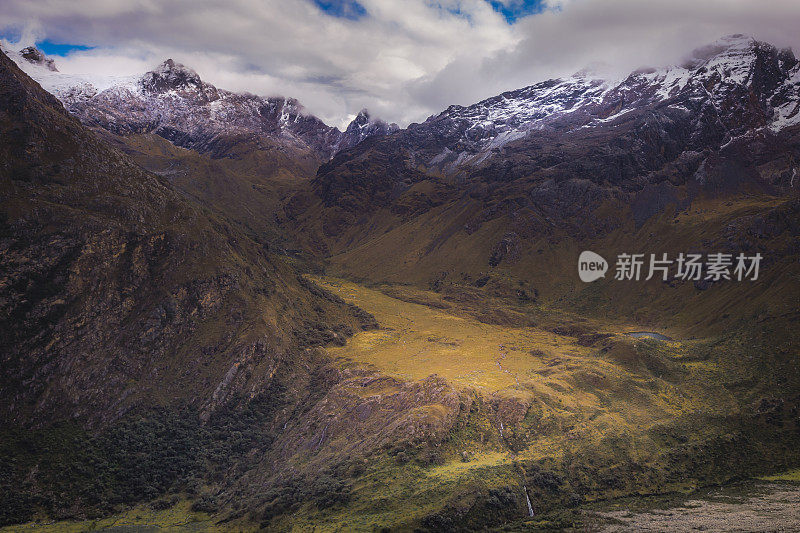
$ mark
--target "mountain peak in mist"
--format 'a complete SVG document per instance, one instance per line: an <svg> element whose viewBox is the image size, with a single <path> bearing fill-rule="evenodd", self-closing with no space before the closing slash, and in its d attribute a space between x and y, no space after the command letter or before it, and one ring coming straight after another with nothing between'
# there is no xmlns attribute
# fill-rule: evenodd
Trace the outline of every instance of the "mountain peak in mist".
<svg viewBox="0 0 800 533"><path fill-rule="evenodd" d="M40 50L34 46L28 46L19 51L20 56L32 64L40 65L54 72L59 72L55 65L55 61L49 58Z"/></svg>
<svg viewBox="0 0 800 533"><path fill-rule="evenodd" d="M704 63L712 60L717 57L725 61L729 62L733 59L752 55L759 47L772 49L774 47L770 44L756 40L754 37L743 34L731 34L720 38L706 45L697 48L692 51L682 66L689 69L697 68Z"/></svg>
<svg viewBox="0 0 800 533"><path fill-rule="evenodd" d="M161 63L156 69L148 72L143 76L142 81L144 88L152 92L163 92L171 90L183 90L200 89L203 87L203 83L196 71L170 58Z"/></svg>

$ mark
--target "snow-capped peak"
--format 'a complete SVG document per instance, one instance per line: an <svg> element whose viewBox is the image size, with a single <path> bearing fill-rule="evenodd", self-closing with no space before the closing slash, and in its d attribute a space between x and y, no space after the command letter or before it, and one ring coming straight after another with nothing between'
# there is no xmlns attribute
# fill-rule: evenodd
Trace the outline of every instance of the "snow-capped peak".
<svg viewBox="0 0 800 533"><path fill-rule="evenodd" d="M573 130L598 127L622 118L629 113L648 108L668 107L679 113L698 113L706 103L714 110L715 118L727 131L724 135L732 138L754 129L766 127L774 131L800 123L800 63L790 50L779 51L771 45L744 35L730 35L722 38L694 52L682 66L638 69L622 80L610 81L594 78L589 70L580 71L571 77L550 80L493 97L469 106L451 106L440 114L429 118L421 127L437 131L447 142L429 163L446 169L485 161L492 152L537 130Z"/></svg>
<svg viewBox="0 0 800 533"><path fill-rule="evenodd" d="M367 109L362 109L357 115L350 123L347 128L348 131L356 128L360 129L367 126L370 122L370 115Z"/></svg>
<svg viewBox="0 0 800 533"><path fill-rule="evenodd" d="M378 128L385 129L389 132L397 130L398 126L394 123L388 124L382 120L372 117L369 111L364 107L349 124L346 129L346 133L353 133L366 130L364 129Z"/></svg>
<svg viewBox="0 0 800 533"><path fill-rule="evenodd" d="M142 78L142 86L146 91L153 92L162 92L172 90L199 90L203 88L203 83L196 71L177 62L172 59L168 59L151 71L146 73Z"/></svg>
<svg viewBox="0 0 800 533"><path fill-rule="evenodd" d="M740 34L735 34L723 37L709 44L693 50L683 65L684 68L691 69L697 68L710 61L715 58L719 58L721 63L734 57L750 54L758 43L754 38Z"/></svg>
<svg viewBox="0 0 800 533"><path fill-rule="evenodd" d="M171 59L165 60L152 70L140 76L84 78L58 72L48 66L53 63L37 50L26 49L20 52L7 52L10 58L45 89L60 99L67 109L86 124L107 129L117 134L140 133L156 133L184 147L210 152L216 142L224 136L265 136L277 139L287 146L296 146L304 150L311 149L323 158L329 158L339 150L350 147L369 136L383 134L396 130L396 126L371 118L366 110L362 111L346 133L329 126L305 111L297 99L278 97L267 98L247 93L235 93L217 88L212 84L203 82L196 71Z"/></svg>
<svg viewBox="0 0 800 533"><path fill-rule="evenodd" d="M355 145L368 137L379 135L385 135L396 131L400 128L394 123L388 124L382 120L373 118L367 109L362 109L357 115L349 124L336 145L336 151L340 151Z"/></svg>

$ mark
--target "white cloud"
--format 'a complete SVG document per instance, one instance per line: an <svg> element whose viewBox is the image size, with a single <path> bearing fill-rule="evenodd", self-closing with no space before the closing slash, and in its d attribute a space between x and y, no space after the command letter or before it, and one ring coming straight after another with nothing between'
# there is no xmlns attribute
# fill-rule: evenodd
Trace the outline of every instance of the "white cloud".
<svg viewBox="0 0 800 533"><path fill-rule="evenodd" d="M334 18L324 13L308 0L177 0L166 2L147 0L4 0L4 23L26 29L26 40L45 37L53 41L96 46L93 50L73 53L56 61L62 71L77 74L138 74L169 56L194 68L204 79L221 87L269 95L279 94L298 98L308 109L330 123L338 125L365 106L375 115L403 124L418 121L452 103L464 104L553 76L569 74L590 63L604 63L614 75L645 64L657 65L679 61L690 49L730 33L748 33L781 46L800 46L800 2L793 0L752 1L748 0L561 0L555 9L521 19L511 26L483 0L403 0L362 0L367 15L357 20Z"/></svg>

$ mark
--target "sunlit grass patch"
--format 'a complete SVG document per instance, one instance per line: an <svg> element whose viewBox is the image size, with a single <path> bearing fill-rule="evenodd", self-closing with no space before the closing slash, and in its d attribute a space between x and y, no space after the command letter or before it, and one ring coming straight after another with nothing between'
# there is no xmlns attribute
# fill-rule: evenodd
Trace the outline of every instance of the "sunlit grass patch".
<svg viewBox="0 0 800 533"><path fill-rule="evenodd" d="M437 374L459 385L479 388L490 392L518 385L535 377L535 372L545 366L545 358L555 355L567 358L589 356L591 350L577 344L574 338L558 335L545 330L487 324L472 318L457 316L439 308L434 308L389 296L377 290L344 281L325 278L314 280L334 293L372 313L381 325L381 330L357 333L344 347L328 348L331 355L374 365L380 370L404 379L421 379L433 374Z"/></svg>
<svg viewBox="0 0 800 533"><path fill-rule="evenodd" d="M443 465L436 466L426 471L428 476L444 479L457 479L476 470L488 467L494 467L507 464L511 464L513 460L509 453L497 451L492 451L488 452L484 452L469 456L469 460L465 461L451 461Z"/></svg>
<svg viewBox="0 0 800 533"><path fill-rule="evenodd" d="M800 468L789 470L788 471L773 475L760 477L759 479L766 481L787 481L800 482Z"/></svg>

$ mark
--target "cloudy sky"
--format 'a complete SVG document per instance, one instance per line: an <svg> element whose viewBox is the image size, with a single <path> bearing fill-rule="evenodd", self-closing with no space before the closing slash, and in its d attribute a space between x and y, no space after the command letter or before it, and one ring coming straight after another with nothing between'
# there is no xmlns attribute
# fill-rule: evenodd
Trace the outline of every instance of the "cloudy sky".
<svg viewBox="0 0 800 533"><path fill-rule="evenodd" d="M76 74L126 75L143 73L169 57L196 69L202 78L222 88L265 95L293 96L328 123L341 126L364 106L376 115L404 126L455 104L469 104L495 94L557 76L568 75L589 65L608 76L620 76L635 68L677 63L693 49L730 33L746 33L779 46L800 50L800 0L249 0L1 0L0 36L21 46L36 43L55 57L60 71Z"/></svg>

